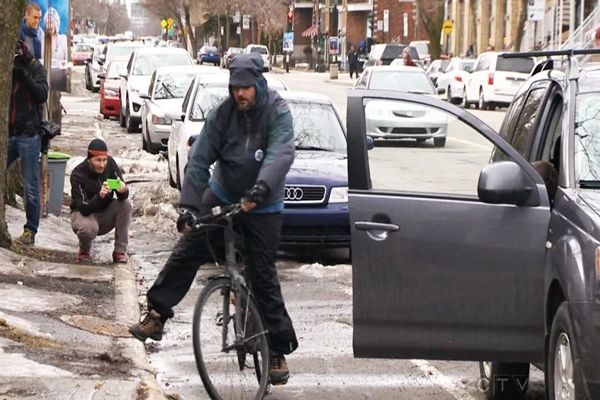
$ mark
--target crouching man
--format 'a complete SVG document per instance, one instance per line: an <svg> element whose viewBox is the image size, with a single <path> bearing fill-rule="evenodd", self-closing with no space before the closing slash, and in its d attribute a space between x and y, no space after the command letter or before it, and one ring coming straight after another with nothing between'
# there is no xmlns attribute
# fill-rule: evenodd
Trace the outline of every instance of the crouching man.
<svg viewBox="0 0 600 400"><path fill-rule="evenodd" d="M79 238L79 250L77 258L79 262L92 260L90 254L92 242L98 235L104 235L115 229L115 244L112 256L115 263L126 263L128 259L127 252L129 229L131 223L132 205L128 198L129 191L123 180L122 174L115 160L109 156L106 143L99 139L95 139L89 144L87 158L74 169L70 177L72 198L71 209L71 225L73 230Z"/></svg>

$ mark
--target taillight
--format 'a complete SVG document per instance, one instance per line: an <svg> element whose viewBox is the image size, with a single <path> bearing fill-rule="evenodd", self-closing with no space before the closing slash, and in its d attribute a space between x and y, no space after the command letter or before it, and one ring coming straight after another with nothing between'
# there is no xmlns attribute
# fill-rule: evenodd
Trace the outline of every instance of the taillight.
<svg viewBox="0 0 600 400"><path fill-rule="evenodd" d="M455 79L457 82L462 82L462 77L458 75L457 76L456 74Z"/></svg>
<svg viewBox="0 0 600 400"><path fill-rule="evenodd" d="M218 57L221 57L221 53L219 51L217 54Z"/></svg>
<svg viewBox="0 0 600 400"><path fill-rule="evenodd" d="M494 75L493 73L489 73L488 80L488 85L493 85L494 83Z"/></svg>
<svg viewBox="0 0 600 400"><path fill-rule="evenodd" d="M228 58L233 58L234 56L234 54L230 54L229 53Z"/></svg>

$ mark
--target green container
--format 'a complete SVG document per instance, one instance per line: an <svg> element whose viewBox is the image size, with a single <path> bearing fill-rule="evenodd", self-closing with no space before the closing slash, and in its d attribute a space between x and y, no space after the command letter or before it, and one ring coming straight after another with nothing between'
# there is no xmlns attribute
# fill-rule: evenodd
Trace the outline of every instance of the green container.
<svg viewBox="0 0 600 400"><path fill-rule="evenodd" d="M50 184L50 190L48 203L46 206L46 211L48 214L52 214L59 216L62 210L63 195L66 172L66 163L72 157L69 155L64 153L49 151L48 154L48 169Z"/></svg>

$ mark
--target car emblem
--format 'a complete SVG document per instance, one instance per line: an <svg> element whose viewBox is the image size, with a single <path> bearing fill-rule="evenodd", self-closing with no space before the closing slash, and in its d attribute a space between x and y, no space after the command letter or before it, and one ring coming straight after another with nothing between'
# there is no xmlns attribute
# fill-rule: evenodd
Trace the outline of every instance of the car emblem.
<svg viewBox="0 0 600 400"><path fill-rule="evenodd" d="M285 189L285 193L284 200L293 200L297 201L302 200L303 196L303 191L301 188L295 187L286 187Z"/></svg>
<svg viewBox="0 0 600 400"><path fill-rule="evenodd" d="M413 112L411 111L405 111L405 115L408 117L412 117L413 116Z"/></svg>

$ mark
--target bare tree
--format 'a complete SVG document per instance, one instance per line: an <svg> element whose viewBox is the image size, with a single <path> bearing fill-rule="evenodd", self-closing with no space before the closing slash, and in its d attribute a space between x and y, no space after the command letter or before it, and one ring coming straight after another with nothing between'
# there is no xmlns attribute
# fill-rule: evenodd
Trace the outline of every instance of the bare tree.
<svg viewBox="0 0 600 400"><path fill-rule="evenodd" d="M3 0L3 9L0 15L0 54L4 55L0 60L0 176L6 176L6 163L8 138L9 110L11 91L14 48L17 39L21 21L23 17L26 3L26 0ZM4 195L6 191L6 181L0 178L0 247L8 248L11 244L11 239L6 223Z"/></svg>
<svg viewBox="0 0 600 400"><path fill-rule="evenodd" d="M527 12L528 0L522 0L519 2L518 19L517 28L515 42L515 51L521 51L522 40L524 35L524 30L525 24L527 20Z"/></svg>
<svg viewBox="0 0 600 400"><path fill-rule="evenodd" d="M173 18L177 25L183 29L185 39L183 44L187 50L187 37L188 35L192 46L191 52L194 56L197 52L197 45L195 35L191 25L191 12L192 0L142 0L141 3L143 7L157 16L164 19Z"/></svg>
<svg viewBox="0 0 600 400"><path fill-rule="evenodd" d="M418 8L420 12L419 14L429 36L429 49L432 60L438 59L442 53L441 44L441 36L444 19L445 4L445 0L416 0Z"/></svg>
<svg viewBox="0 0 600 400"><path fill-rule="evenodd" d="M117 4L109 4L100 0L71 0L72 12L72 18L76 24L86 18L91 18L95 25L95 31L101 34L110 35L118 34L130 29L130 22L125 5Z"/></svg>

